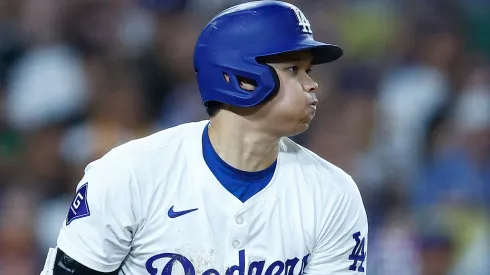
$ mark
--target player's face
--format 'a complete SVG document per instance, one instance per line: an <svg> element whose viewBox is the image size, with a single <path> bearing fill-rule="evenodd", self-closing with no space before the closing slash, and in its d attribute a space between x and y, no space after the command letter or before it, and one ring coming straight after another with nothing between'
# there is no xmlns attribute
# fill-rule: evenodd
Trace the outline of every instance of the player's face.
<svg viewBox="0 0 490 275"><path fill-rule="evenodd" d="M314 92L318 88L318 84L310 77L312 54L308 51L291 53L279 57L275 60L268 60L267 64L271 66L276 70L280 83L280 88L277 94L262 106L260 112L264 113L264 122L268 124L269 129L280 136L293 136L307 130L315 114L318 101Z"/></svg>

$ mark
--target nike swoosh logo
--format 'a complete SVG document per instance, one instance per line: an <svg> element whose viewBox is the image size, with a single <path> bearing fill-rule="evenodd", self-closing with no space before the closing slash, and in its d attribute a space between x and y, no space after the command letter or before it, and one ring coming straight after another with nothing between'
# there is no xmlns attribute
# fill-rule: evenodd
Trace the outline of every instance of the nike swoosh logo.
<svg viewBox="0 0 490 275"><path fill-rule="evenodd" d="M171 218L176 218L178 217L192 212L198 210L198 208L186 210L184 211L175 211L173 210L174 206L172 206L168 211L168 216Z"/></svg>

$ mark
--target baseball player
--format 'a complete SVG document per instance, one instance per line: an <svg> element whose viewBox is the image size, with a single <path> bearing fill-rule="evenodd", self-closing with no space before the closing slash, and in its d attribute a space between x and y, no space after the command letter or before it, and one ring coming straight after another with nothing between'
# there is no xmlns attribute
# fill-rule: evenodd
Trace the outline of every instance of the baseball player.
<svg viewBox="0 0 490 275"><path fill-rule="evenodd" d="M275 1L259 1L238 5L221 12L209 22L200 35L195 46L194 65L202 100L210 116L209 120L184 124L120 146L87 166L60 232L56 247L49 250L42 274L65 275L125 274L140 275L200 274L207 275L299 275L351 275L365 272L367 264L368 227L366 214L360 194L352 178L340 169L288 138L306 130L314 116L317 105L315 91L318 85L309 75L312 66L333 61L341 57L343 51L337 46L314 41L311 24L302 12L291 4Z"/></svg>

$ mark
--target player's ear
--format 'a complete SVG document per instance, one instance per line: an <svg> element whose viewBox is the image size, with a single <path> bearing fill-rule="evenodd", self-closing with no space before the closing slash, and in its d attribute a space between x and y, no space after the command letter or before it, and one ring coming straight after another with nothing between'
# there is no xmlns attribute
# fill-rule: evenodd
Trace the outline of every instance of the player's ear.
<svg viewBox="0 0 490 275"><path fill-rule="evenodd" d="M254 91L257 87L257 85L255 81L254 80L243 77L238 77L237 75L237 79L240 84L240 87L245 90L248 91ZM228 74L224 73L223 74L224 78L227 83L230 83L230 78Z"/></svg>
<svg viewBox="0 0 490 275"><path fill-rule="evenodd" d="M251 79L246 78L238 77L238 80L240 84L240 87L245 90L250 91L254 91L257 87L257 86L256 82Z"/></svg>

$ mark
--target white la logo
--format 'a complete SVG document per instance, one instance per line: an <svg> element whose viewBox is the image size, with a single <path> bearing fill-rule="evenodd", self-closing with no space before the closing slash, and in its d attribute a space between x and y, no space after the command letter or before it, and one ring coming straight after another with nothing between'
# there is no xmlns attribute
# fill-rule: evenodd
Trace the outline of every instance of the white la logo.
<svg viewBox="0 0 490 275"><path fill-rule="evenodd" d="M291 8L294 12L298 20L298 25L302 27L302 32L310 34L312 34L312 31L310 23L302 12L302 11L295 7L291 7Z"/></svg>

